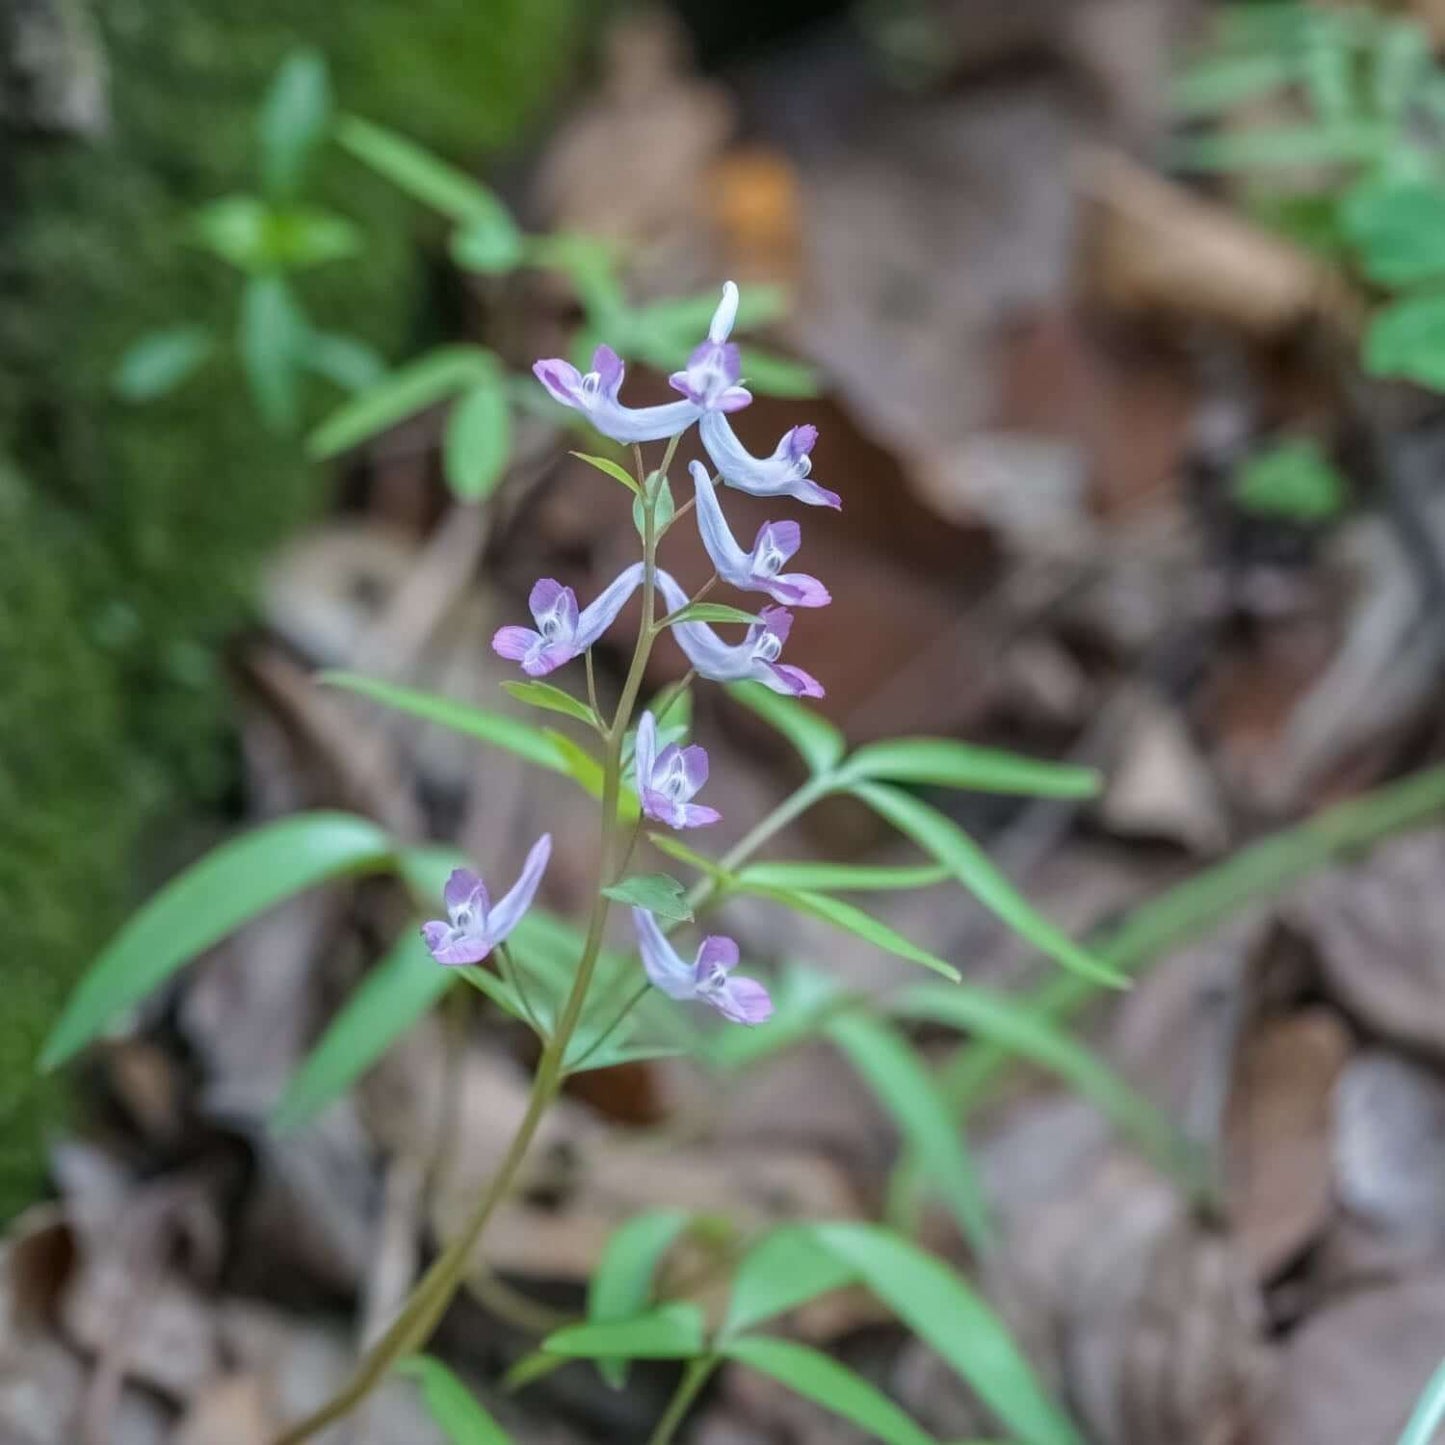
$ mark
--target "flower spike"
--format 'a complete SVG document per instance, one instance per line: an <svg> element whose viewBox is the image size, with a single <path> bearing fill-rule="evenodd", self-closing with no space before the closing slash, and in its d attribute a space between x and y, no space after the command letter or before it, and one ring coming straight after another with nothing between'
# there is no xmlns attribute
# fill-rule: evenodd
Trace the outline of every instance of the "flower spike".
<svg viewBox="0 0 1445 1445"><path fill-rule="evenodd" d="M665 939L652 913L636 907L632 911L642 964L652 984L672 999L698 1001L713 1007L729 1021L752 1025L764 1022L773 1014L773 1005L765 987L754 979L733 975L740 954L735 940L722 936L705 937L691 966L685 962Z"/></svg>
<svg viewBox="0 0 1445 1445"><path fill-rule="evenodd" d="M478 875L466 869L453 870L442 894L448 920L426 922L421 930L426 947L436 961L447 966L471 965L483 960L512 933L532 903L549 861L552 843L550 834L544 834L531 849L514 887L493 905L485 885Z"/></svg>
<svg viewBox="0 0 1445 1445"><path fill-rule="evenodd" d="M625 569L595 600L579 613L574 590L546 577L534 585L528 602L537 629L506 625L498 630L491 641L494 651L504 658L520 662L524 672L533 677L543 677L589 649L611 625L643 578L643 564L638 562Z"/></svg>
<svg viewBox="0 0 1445 1445"><path fill-rule="evenodd" d="M671 625L679 645L699 675L707 679L722 682L756 680L776 692L797 696L823 697L824 687L805 670L778 661L792 624L792 614L783 608L768 607L761 610L761 621L750 627L743 642L732 646L723 642L709 625L699 622L678 622ZM671 575L659 569L656 583L670 612L676 612L689 604L689 598Z"/></svg>
<svg viewBox="0 0 1445 1445"><path fill-rule="evenodd" d="M674 829L707 826L719 821L721 814L713 808L690 802L708 779L709 764L706 750L696 744L682 749L674 743L657 752L657 724L651 711L644 711L638 724L634 754L635 777L644 815Z"/></svg>
<svg viewBox="0 0 1445 1445"><path fill-rule="evenodd" d="M821 607L832 601L827 588L816 578L804 573L782 574L781 568L797 551L801 543L801 529L795 521L768 522L759 530L751 553L744 552L729 527L706 468L695 460L690 466L696 495L699 529L705 548L721 579L740 590L765 592L779 603L796 607Z"/></svg>
<svg viewBox="0 0 1445 1445"><path fill-rule="evenodd" d="M732 281L724 283L722 298L712 318L707 339L693 351L684 370L672 374L669 380L672 387L703 411L733 412L750 404L753 396L738 383L741 366L739 348L728 340L736 319L739 299L738 289Z"/></svg>
<svg viewBox="0 0 1445 1445"><path fill-rule="evenodd" d="M641 443L680 435L699 417L699 407L690 400L643 408L629 408L620 401L619 392L626 372L622 360L609 346L601 345L594 352L591 371L584 375L568 362L559 358L539 360L533 366L534 374L556 401L583 414L596 430L614 440L625 443Z"/></svg>
<svg viewBox="0 0 1445 1445"><path fill-rule="evenodd" d="M841 497L809 479L811 464L810 454L817 440L817 428L810 425L794 427L783 436L771 456L764 458L755 457L745 449L722 411L708 410L703 412L699 425L700 435L714 466L727 485L757 496L790 496L806 504L841 509Z"/></svg>

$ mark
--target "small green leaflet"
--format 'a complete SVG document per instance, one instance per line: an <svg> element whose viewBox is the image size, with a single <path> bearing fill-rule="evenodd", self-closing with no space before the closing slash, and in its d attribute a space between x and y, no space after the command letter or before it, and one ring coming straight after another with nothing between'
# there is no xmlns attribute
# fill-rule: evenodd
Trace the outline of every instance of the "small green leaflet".
<svg viewBox="0 0 1445 1445"><path fill-rule="evenodd" d="M1379 310L1370 321L1364 341L1364 368L1373 375L1401 377L1435 390L1445 389L1445 296L1436 292L1407 296Z"/></svg>
<svg viewBox="0 0 1445 1445"><path fill-rule="evenodd" d="M739 890L775 901L799 912L809 914L852 934L897 957L920 964L956 982L961 976L956 968L945 960L913 943L905 937L854 905L827 894L804 891L750 886L743 877L736 880Z"/></svg>
<svg viewBox="0 0 1445 1445"><path fill-rule="evenodd" d="M795 1341L762 1337L744 1337L723 1344L719 1351L724 1357L768 1375L790 1389L866 1431L869 1437L889 1445L937 1445L934 1441L897 1406L872 1385L828 1355Z"/></svg>
<svg viewBox="0 0 1445 1445"><path fill-rule="evenodd" d="M512 1440L477 1400L466 1385L441 1362L430 1356L415 1356L399 1361L396 1366L397 1373L418 1380L426 1409L453 1445L512 1445Z"/></svg>
<svg viewBox="0 0 1445 1445"><path fill-rule="evenodd" d="M380 871L393 865L392 842L385 832L366 819L342 813L321 812L298 815L258 828L217 848L170 881L130 918L83 975L45 1044L39 1064L48 1069L64 1062L128 1009L164 983L174 973L244 923L299 892L333 877Z"/></svg>
<svg viewBox="0 0 1445 1445"><path fill-rule="evenodd" d="M299 366L309 326L298 308L290 288L280 275L249 276L242 291L238 341L242 364L253 397L267 427L280 434L293 431L300 418Z"/></svg>
<svg viewBox="0 0 1445 1445"><path fill-rule="evenodd" d="M843 784L869 779L928 784L973 791L1063 799L1086 799L1097 795L1103 782L1098 772L1091 768L1037 761L997 750L973 746L945 738L915 737L866 744L853 753L839 771L839 781Z"/></svg>
<svg viewBox="0 0 1445 1445"><path fill-rule="evenodd" d="M1242 510L1258 516L1273 517L1302 524L1319 524L1341 513L1348 499L1348 486L1343 476L1332 464L1317 441L1311 438L1287 438L1247 458L1234 474L1231 483L1231 498Z"/></svg>
<svg viewBox="0 0 1445 1445"><path fill-rule="evenodd" d="M654 539L661 536L670 525L675 514L675 504L669 481L666 477L661 478L659 486L655 473L646 480L649 488L656 488L654 495ZM645 538L645 526L644 497L640 492L634 499L632 506L633 523L639 537Z"/></svg>
<svg viewBox="0 0 1445 1445"><path fill-rule="evenodd" d="M508 681L501 684L504 691L528 705L569 716L595 729L601 726L591 707L551 684L534 681Z"/></svg>
<svg viewBox="0 0 1445 1445"><path fill-rule="evenodd" d="M1431 281L1445 275L1445 249L1440 242L1445 230L1445 186L1433 182L1370 179L1352 189L1338 208L1344 233L1359 253L1362 268L1372 280L1395 287Z"/></svg>
<svg viewBox="0 0 1445 1445"><path fill-rule="evenodd" d="M313 328L308 334L302 356L303 363L315 374L323 377L344 391L358 393L374 385L386 374L386 363L371 347L347 335L317 331Z"/></svg>
<svg viewBox="0 0 1445 1445"><path fill-rule="evenodd" d="M806 1227L815 1241L852 1269L910 1330L931 1347L962 1377L1021 1445L1084 1445L1080 1435L1048 1394L1002 1322L984 1300L948 1267L886 1228L870 1224L824 1223Z"/></svg>
<svg viewBox="0 0 1445 1445"><path fill-rule="evenodd" d="M846 750L846 743L841 733L829 722L797 700L781 696L757 683L730 684L726 690L735 699L784 736L804 760L813 774L827 774L842 758Z"/></svg>
<svg viewBox="0 0 1445 1445"><path fill-rule="evenodd" d="M636 496L640 496L640 490L637 482L625 468L608 458L572 451L570 455L588 464L621 484Z"/></svg>
<svg viewBox="0 0 1445 1445"><path fill-rule="evenodd" d="M353 992L305 1058L272 1114L271 1127L279 1133L289 1132L305 1124L338 1098L439 1000L454 982L458 971L442 967L431 958L414 928L408 928L398 939L390 952Z"/></svg>
<svg viewBox="0 0 1445 1445"><path fill-rule="evenodd" d="M587 1315L591 1323L608 1323L633 1317L644 1311L651 1298L653 1277L660 1262L688 1225L690 1216L682 1210L655 1210L640 1214L617 1229L607 1242L589 1285ZM625 1384L626 1367L623 1358L599 1358L598 1370L615 1389Z"/></svg>
<svg viewBox="0 0 1445 1445"><path fill-rule="evenodd" d="M668 618L669 625L684 622L726 623L750 625L760 620L757 615L729 605L695 601Z"/></svg>
<svg viewBox="0 0 1445 1445"><path fill-rule="evenodd" d="M320 675L319 681L366 697L374 701L509 751L538 767L565 775L570 771L567 761L549 739L548 734L519 719L357 674L327 672Z"/></svg>
<svg viewBox="0 0 1445 1445"><path fill-rule="evenodd" d="M556 1331L542 1342L541 1348L548 1353L580 1358L683 1359L695 1357L704 1351L704 1323L701 1309L692 1303L675 1303L623 1320L568 1326Z"/></svg>
<svg viewBox="0 0 1445 1445"><path fill-rule="evenodd" d="M684 896L686 891L681 883L666 874L651 874L630 877L603 889L604 896L621 903L644 909L659 918L674 921L686 921L692 919L693 913Z"/></svg>
<svg viewBox="0 0 1445 1445"><path fill-rule="evenodd" d="M144 402L158 399L182 385L210 358L215 348L214 338L203 327L185 326L150 333L140 338L123 355L115 373L113 386L119 396L130 402Z"/></svg>
<svg viewBox="0 0 1445 1445"><path fill-rule="evenodd" d="M313 458L326 460L388 430L413 415L469 389L492 384L498 373L498 362L491 352L479 347L462 345L439 348L393 371L371 387L350 399L323 421L308 439L308 451Z"/></svg>
<svg viewBox="0 0 1445 1445"><path fill-rule="evenodd" d="M478 379L455 404L448 418L443 441L444 474L453 493L460 501L479 502L490 496L504 475L511 446L511 415L501 376L492 368L485 379Z"/></svg>
<svg viewBox="0 0 1445 1445"><path fill-rule="evenodd" d="M856 1012L837 1015L827 1026L826 1035L845 1053L896 1123L914 1155L934 1180L967 1241L982 1254L994 1243L981 1183L971 1157L963 1144L960 1126L954 1121L930 1073L903 1039L888 1025L865 1014Z"/></svg>
<svg viewBox="0 0 1445 1445"><path fill-rule="evenodd" d="M661 852L694 868L720 883L731 883L735 877L721 867L717 861L699 853L669 834L650 830L647 836L650 842Z"/></svg>
<svg viewBox="0 0 1445 1445"><path fill-rule="evenodd" d="M1124 976L1074 943L1060 930L1033 909L977 844L944 814L893 786L867 782L851 784L850 790L924 850L948 866L963 885L985 906L1028 942L1066 968L1092 980L1120 988L1129 986Z"/></svg>
<svg viewBox="0 0 1445 1445"><path fill-rule="evenodd" d="M808 1225L784 1225L767 1234L746 1253L734 1273L728 1310L721 1330L724 1337L736 1336L813 1299L853 1283L859 1275L855 1268L814 1239Z"/></svg>

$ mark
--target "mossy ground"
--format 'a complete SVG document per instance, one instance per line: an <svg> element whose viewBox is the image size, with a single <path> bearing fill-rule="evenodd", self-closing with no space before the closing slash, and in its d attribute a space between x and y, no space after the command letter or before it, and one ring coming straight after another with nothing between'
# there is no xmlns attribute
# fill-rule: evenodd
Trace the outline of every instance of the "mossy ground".
<svg viewBox="0 0 1445 1445"><path fill-rule="evenodd" d="M330 59L339 103L461 157L507 141L548 92L571 51L582 0L114 0L93 14L110 72L111 132L98 142L30 141L11 148L10 217L0 228L0 579L0 1149L0 1220L33 1196L42 1174L41 1140L62 1107L57 1086L34 1080L35 1051L74 979L136 899L146 836L187 810L223 798L233 771L219 648L247 613L259 559L325 499L326 475L305 463L298 445L265 434L232 368L217 364L163 404L131 407L113 397L110 380L119 354L147 329L195 320L225 329L234 321L236 278L183 242L186 215L199 202L251 184L253 108L280 56L295 43L317 44ZM397 195L333 153L319 176L320 199L361 223L370 239L366 257L307 276L303 292L317 323L361 334L395 361L450 324L430 311L414 236L422 218Z"/></svg>

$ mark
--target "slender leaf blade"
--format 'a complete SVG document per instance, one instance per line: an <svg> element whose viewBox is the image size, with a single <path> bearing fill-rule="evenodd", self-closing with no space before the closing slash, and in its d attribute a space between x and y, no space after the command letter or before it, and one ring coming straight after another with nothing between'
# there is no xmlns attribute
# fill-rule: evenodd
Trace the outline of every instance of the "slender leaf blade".
<svg viewBox="0 0 1445 1445"><path fill-rule="evenodd" d="M512 1445L512 1440L460 1379L437 1359L429 1356L414 1356L397 1363L397 1372L418 1381L424 1403L429 1413L453 1445Z"/></svg>
<svg viewBox="0 0 1445 1445"><path fill-rule="evenodd" d="M920 889L938 884L952 877L951 871L941 863L915 866L893 866L853 865L803 861L779 861L750 864L740 874L744 882L767 888L821 892L864 892Z"/></svg>
<svg viewBox="0 0 1445 1445"><path fill-rule="evenodd" d="M1445 1419L1445 1362L1441 1363L1432 1376L1418 1400L1414 1411L1397 1445L1430 1445L1437 1437L1437 1432Z"/></svg>
<svg viewBox="0 0 1445 1445"><path fill-rule="evenodd" d="M123 355L116 369L113 385L117 395L130 402L144 402L158 399L177 389L195 373L214 352L215 342L210 333L200 326L182 326L149 333L138 339Z"/></svg>
<svg viewBox="0 0 1445 1445"><path fill-rule="evenodd" d="M1097 795L1103 783L1096 769L1035 760L991 748L977 747L950 739L930 737L910 737L867 744L855 751L840 771L840 781L847 783L869 779L926 784L971 791L1061 799L1087 799Z"/></svg>
<svg viewBox="0 0 1445 1445"><path fill-rule="evenodd" d="M758 615L729 605L705 602L694 602L670 616L669 625L680 622L699 622L750 625L759 620Z"/></svg>
<svg viewBox="0 0 1445 1445"><path fill-rule="evenodd" d="M594 728L599 727L599 721L591 707L554 685L535 681L508 681L502 683L502 689L510 695L531 706L569 716Z"/></svg>
<svg viewBox="0 0 1445 1445"><path fill-rule="evenodd" d="M257 123L262 179L269 194L276 198L287 198L297 191L309 161L329 125L332 105L325 58L315 48L293 50L282 62L263 101Z"/></svg>
<svg viewBox="0 0 1445 1445"><path fill-rule="evenodd" d="M511 445L511 416L502 376L492 368L484 381L480 379L457 401L448 418L443 441L444 473L454 495L463 502L481 502L490 496L504 476Z"/></svg>
<svg viewBox="0 0 1445 1445"><path fill-rule="evenodd" d="M540 1346L545 1352L577 1358L684 1359L700 1356L704 1349L704 1323L701 1308L686 1302L666 1305L625 1320L586 1323L565 1327L548 1336Z"/></svg>
<svg viewBox="0 0 1445 1445"><path fill-rule="evenodd" d="M691 920L693 913L685 898L685 889L680 882L666 874L648 874L629 877L603 889L604 896L628 906L641 908L661 919L679 922Z"/></svg>
<svg viewBox="0 0 1445 1445"><path fill-rule="evenodd" d="M809 1301L849 1285L859 1278L858 1270L813 1237L810 1225L784 1225L768 1233L743 1256L734 1274L728 1309L721 1329L725 1339L736 1336Z"/></svg>
<svg viewBox="0 0 1445 1445"><path fill-rule="evenodd" d="M572 450L570 455L586 463L604 474L617 481L636 496L641 495L638 482L626 469L616 462L607 458Z"/></svg>
<svg viewBox="0 0 1445 1445"><path fill-rule="evenodd" d="M689 1224L690 1217L685 1211L673 1209L646 1211L621 1226L610 1237L589 1283L587 1315L593 1323L608 1323L631 1318L643 1312L651 1299L653 1278L658 1265ZM625 1384L626 1364L622 1358L599 1358L598 1370L615 1389Z"/></svg>
<svg viewBox="0 0 1445 1445"><path fill-rule="evenodd" d="M334 877L383 869L393 861L392 844L386 833L368 820L348 814L318 812L291 817L262 827L220 846L170 881L131 917L83 975L45 1044L39 1063L48 1070L65 1061L126 1010L164 983L174 973L244 923L299 892Z"/></svg>

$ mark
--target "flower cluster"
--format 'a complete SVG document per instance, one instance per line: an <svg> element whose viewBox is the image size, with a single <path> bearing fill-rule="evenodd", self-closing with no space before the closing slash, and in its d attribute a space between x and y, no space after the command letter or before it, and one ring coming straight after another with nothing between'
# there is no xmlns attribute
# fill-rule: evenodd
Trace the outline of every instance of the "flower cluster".
<svg viewBox="0 0 1445 1445"><path fill-rule="evenodd" d="M795 520L766 521L746 551L730 528L719 498L718 484L757 496L792 498L807 505L840 508L840 498L810 478L817 428L806 424L787 431L769 456L753 456L740 441L729 418L753 401L741 378L740 350L730 339L739 308L738 287L728 281L705 338L669 382L681 400L637 409L620 400L626 367L611 347L598 346L587 374L561 359L538 360L533 372L555 401L582 414L597 431L619 443L677 442L694 424L716 476L700 460L690 463L697 527L718 582L769 598L740 642L728 643L702 617L681 615L694 601L668 572L655 567L652 580L667 609L668 627L699 678L721 682L752 680L785 695L817 697L824 689L809 673L780 659L793 622L792 608L817 608L832 600L825 584L807 573L783 571L802 544L802 530ZM636 563L622 571L592 602L580 610L574 591L551 578L537 581L528 600L535 627L505 626L493 638L493 649L532 677L543 677L591 649L645 579L647 563ZM729 1020L753 1025L770 1016L773 1007L761 983L732 974L739 953L732 939L705 938L692 965L683 961L667 942L653 914L633 909L641 960L650 983L671 997L706 1002ZM475 963L506 936L530 901L545 866L549 842L536 844L517 886L493 908L479 879L467 872L454 873L444 896L450 921L428 923L423 930L428 948L442 963ZM645 711L636 730L633 772L643 816L677 830L716 823L718 811L693 801L708 779L708 759L704 748L670 743L659 750L657 718Z"/></svg>

